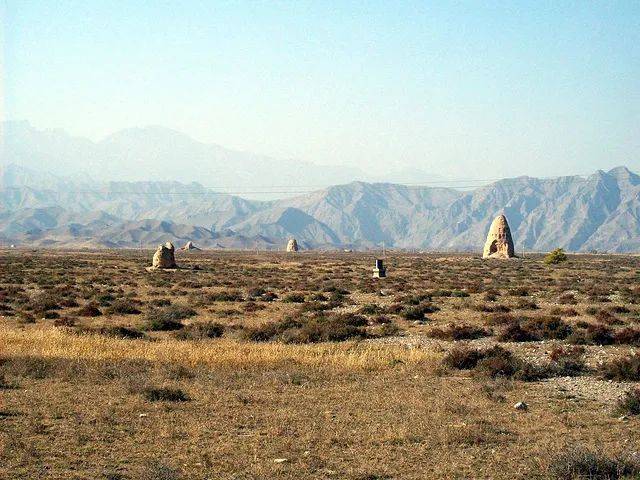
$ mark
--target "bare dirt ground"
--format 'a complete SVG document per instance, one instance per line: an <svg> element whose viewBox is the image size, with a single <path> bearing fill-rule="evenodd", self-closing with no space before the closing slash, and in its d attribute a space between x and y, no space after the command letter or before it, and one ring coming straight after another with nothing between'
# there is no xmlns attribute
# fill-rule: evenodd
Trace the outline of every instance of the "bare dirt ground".
<svg viewBox="0 0 640 480"><path fill-rule="evenodd" d="M636 353L640 343L640 257L579 255L557 265L545 265L539 255L510 261L485 261L470 255L387 254L388 278L372 279L373 255L360 253L302 253L177 252L177 262L186 269L170 272L148 272L152 251L40 251L0 250L0 478L85 479L252 479L599 478L640 478L640 461L640 360Z"/></svg>

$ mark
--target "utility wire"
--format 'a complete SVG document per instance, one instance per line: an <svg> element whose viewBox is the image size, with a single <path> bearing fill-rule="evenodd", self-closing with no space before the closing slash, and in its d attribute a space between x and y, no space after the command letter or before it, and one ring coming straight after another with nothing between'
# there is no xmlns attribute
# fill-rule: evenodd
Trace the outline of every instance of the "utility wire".
<svg viewBox="0 0 640 480"><path fill-rule="evenodd" d="M212 187L204 186L203 190L193 191L169 192L156 191L148 192L124 190L90 189L61 191L55 190L39 189L49 192L59 194L96 194L109 196L116 195L142 195L155 196L168 195L177 196L210 195L285 194L303 194L316 192L332 187L325 185L317 185L317 189L311 185L307 185L298 190L267 190L271 188L300 188L295 186L258 186L263 190L226 190L222 187ZM484 187L501 180L515 180L500 178L479 179L439 180L411 183L375 182L370 183L390 183L394 185L413 187L436 185L440 188L459 189L467 189ZM584 177L588 175L576 175L568 177L530 177L537 179L544 180L566 178L571 178L575 181L587 182L590 178L582 178L576 181L575 177ZM33 188L28 186L17 186L1 188L0 192L13 191L19 191Z"/></svg>

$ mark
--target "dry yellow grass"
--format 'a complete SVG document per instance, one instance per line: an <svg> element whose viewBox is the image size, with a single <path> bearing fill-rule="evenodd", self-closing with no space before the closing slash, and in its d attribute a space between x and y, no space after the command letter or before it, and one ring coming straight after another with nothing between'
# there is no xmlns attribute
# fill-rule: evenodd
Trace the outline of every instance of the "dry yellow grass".
<svg viewBox="0 0 640 480"><path fill-rule="evenodd" d="M323 367L351 370L374 370L388 367L391 361L400 361L408 365L432 365L438 356L436 353L422 349L411 349L396 345L384 345L361 342L348 342L328 344L290 345L279 343L250 343L227 339L203 342L178 340L166 338L157 341L116 339L99 335L80 335L49 327L17 329L2 325L0 329L0 356L29 356L75 360L146 360L154 362L165 362L193 367L204 366L234 366L240 368L256 366L273 366L285 363L294 363L302 366Z"/></svg>
<svg viewBox="0 0 640 480"><path fill-rule="evenodd" d="M454 342L432 340L429 331L453 323L502 330L486 321L500 315L490 309L501 306L515 316L541 317L560 314L568 324L597 323L595 313L617 306L615 330L640 324L640 289L635 288L640 259L581 257L553 270L532 259L510 262L483 262L469 256L424 256L396 255L388 259L389 277L383 282L371 280L369 254L302 254L293 261L283 255L206 252L182 257L181 263L201 265L201 270L151 275L143 269L151 257L143 252L68 253L42 251L0 254L0 344L0 478L144 480L223 479L346 479L350 480L450 478L545 479L557 453L575 445L602 451L608 458L637 449L640 442L640 423L635 417L622 421L612 414L615 397L603 394L623 388L597 379L595 370L578 377L529 382L477 377L469 372L436 369L442 355ZM289 314L301 319L317 293L331 299L338 288L348 291L330 312L361 312L369 306L367 332L376 337L382 313L410 337L390 337L376 341L299 344L238 340L246 328L280 320ZM214 321L225 325L222 338L180 341L173 331L145 331L145 339L118 339L99 329L121 326L144 330L147 313L165 301L194 308L198 313L184 321L187 326ZM499 344L532 360L547 361L550 349L561 341L501 343L494 336L472 341L477 347ZM424 322L415 322L399 313L428 291L439 310L428 314ZM589 346L585 355L592 367L630 345ZM188 401L153 400L144 392L165 388L184 393ZM115 300L127 300L141 311L137 314L113 314L108 308ZM98 305L103 315L85 318L77 309L90 303ZM242 300L219 300L210 294L240 290ZM278 294L273 302L249 293L257 288ZM304 292L305 304L282 301L293 292ZM531 406L528 411L514 410L514 403L524 400Z"/></svg>

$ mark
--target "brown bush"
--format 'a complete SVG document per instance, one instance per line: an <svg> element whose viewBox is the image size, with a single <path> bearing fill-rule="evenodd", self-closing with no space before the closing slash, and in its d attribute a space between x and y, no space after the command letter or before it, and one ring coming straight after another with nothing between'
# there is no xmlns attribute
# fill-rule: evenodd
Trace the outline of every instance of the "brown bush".
<svg viewBox="0 0 640 480"><path fill-rule="evenodd" d="M616 359L602 365L600 369L601 375L606 379L621 381L640 381L640 356L632 355L627 357Z"/></svg>

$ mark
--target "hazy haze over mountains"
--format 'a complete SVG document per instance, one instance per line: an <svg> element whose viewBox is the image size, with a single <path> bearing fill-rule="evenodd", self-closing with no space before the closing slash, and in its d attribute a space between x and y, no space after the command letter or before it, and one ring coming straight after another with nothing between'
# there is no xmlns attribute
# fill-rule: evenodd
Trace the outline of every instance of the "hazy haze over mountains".
<svg viewBox="0 0 640 480"><path fill-rule="evenodd" d="M38 130L25 121L2 123L2 158L5 165L12 163L41 171L53 171L60 175L86 180L90 178L111 181L175 181L188 183L196 179L202 184L227 192L240 193L248 198L271 199L299 193L300 189L318 188L357 180L374 182L379 179L355 167L318 165L296 160L276 159L266 156L226 149L217 145L201 143L186 135L164 127L152 126L120 130L97 142L69 135L61 130ZM402 183L427 178L431 180L442 178L414 169L403 169L387 173L384 180Z"/></svg>
<svg viewBox="0 0 640 480"><path fill-rule="evenodd" d="M606 172L598 171L586 178L578 176L543 179L524 177L502 180L472 191L382 183L351 182L284 199L261 201L211 191L197 183L147 181L143 182L102 182L79 176L70 178L11 164L1 169L0 241L6 244L53 246L122 247L151 246L170 239L180 245L192 239L198 246L213 248L283 248L287 238L294 236L304 248L376 248L384 243L387 247L455 251L479 251L491 221L499 212L504 212L509 220L517 249L544 251L560 246L572 251L591 251L632 252L640 249L640 177L622 166ZM198 169L189 168L191 178L200 177Z"/></svg>

